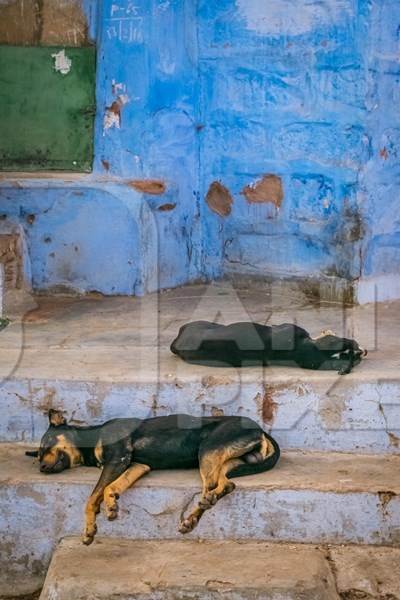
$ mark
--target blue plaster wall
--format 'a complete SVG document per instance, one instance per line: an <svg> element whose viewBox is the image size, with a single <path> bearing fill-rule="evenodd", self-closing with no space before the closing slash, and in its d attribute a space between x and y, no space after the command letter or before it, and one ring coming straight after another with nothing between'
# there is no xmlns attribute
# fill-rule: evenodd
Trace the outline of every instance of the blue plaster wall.
<svg viewBox="0 0 400 600"><path fill-rule="evenodd" d="M122 1L106 0L102 3L101 28L99 36L96 141L95 171L104 172L104 164L109 165L108 175L126 178L159 179L165 182L167 190L163 196L145 198L153 210L159 234L159 275L161 287L174 286L199 277L201 249L198 189L197 99L198 95L195 3L182 0L148 0ZM119 96L126 96L128 100L121 110L121 126L106 129L104 121L105 110ZM157 211L164 204L176 205L171 211Z"/></svg>
<svg viewBox="0 0 400 600"><path fill-rule="evenodd" d="M23 226L32 264L32 280L35 289L71 288L80 291L97 290L107 294L141 294L156 289L179 285L199 278L201 274L201 240L198 183L197 100L198 94L195 4L184 0L128 0L112 1L82 0L90 32L97 46L97 111L95 123L95 155L92 175L75 177L30 179L17 177L0 182L0 215ZM130 182L137 180L156 179L164 183L165 193L158 195L137 193ZM109 124L106 118L110 108L119 100L121 104L120 121Z"/></svg>
<svg viewBox="0 0 400 600"><path fill-rule="evenodd" d="M314 2L278 0L270 3L259 0L226 0L216 3L200 1L199 18L200 69L203 92L202 119L206 124L201 155L202 183L206 186L212 180L221 180L234 195L232 215L224 219L212 214L206 215L208 238L205 243L214 257L212 269L214 275L221 271L308 276L333 275L351 279L360 275L360 201L357 195L360 168L370 159L371 145L365 119L367 112L365 100L366 84L365 48L368 20L366 3L351 0ZM282 179L284 198L279 210L271 203L249 204L242 193L244 186L253 184L265 174L275 174ZM222 226L223 242L215 254L215 244Z"/></svg>
<svg viewBox="0 0 400 600"><path fill-rule="evenodd" d="M399 195L400 3L394 0L342 0L304 1L224 0L217 3L200 0L198 14L201 115L203 123L201 153L201 197L211 182L219 179L231 192L234 200L231 215L224 217L204 211L205 250L208 272L213 276L226 272L245 272L259 275L340 276L359 285L361 301L374 300L377 285L379 298L399 297L400 291L397 275L400 269L400 208ZM268 173L281 176L285 197L279 210L272 204L249 204L241 191Z"/></svg>
<svg viewBox="0 0 400 600"><path fill-rule="evenodd" d="M218 0L103 0L84 0L84 7L98 48L97 105L94 170L82 196L51 189L41 196L8 189L5 205L16 220L35 210L41 216L28 232L35 286L45 288L61 282L83 290L98 289L106 293L137 293L234 272L262 275L338 276L364 285L363 300L370 299L375 278L396 278L400 268L399 164L400 4L395 0ZM267 174L274 174L282 179L284 195L280 209L270 202L250 204L241 191ZM223 218L208 208L205 199L210 184L218 180L232 193L232 212ZM163 180L167 190L159 197L135 192L129 184L130 180L147 178ZM117 194L102 193L102 182L118 182L122 202ZM110 120L110 107L120 103L120 121ZM150 247L156 252L147 271L142 262ZM141 231L143 214L151 224L149 237ZM55 248L43 244L44 229L51 235ZM77 245L87 248L79 257L71 249Z"/></svg>
<svg viewBox="0 0 400 600"><path fill-rule="evenodd" d="M385 299L400 297L400 107L400 3L395 0L375 1L371 5L368 37L365 41L365 50L368 62L368 110L366 121L371 136L372 154L370 160L365 164L360 177L360 193L363 204L363 216L366 232L363 242L363 268L359 295L361 301L368 301L374 298Z"/></svg>

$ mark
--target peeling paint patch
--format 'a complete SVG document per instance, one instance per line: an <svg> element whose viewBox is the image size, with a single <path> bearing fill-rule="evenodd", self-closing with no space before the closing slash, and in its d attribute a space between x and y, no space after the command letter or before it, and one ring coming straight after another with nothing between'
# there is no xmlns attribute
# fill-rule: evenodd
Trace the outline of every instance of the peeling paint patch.
<svg viewBox="0 0 400 600"><path fill-rule="evenodd" d="M272 425L274 421L276 412L278 408L278 403L274 401L273 395L274 387L269 385L264 385L264 392L262 398L262 418L263 422Z"/></svg>
<svg viewBox="0 0 400 600"><path fill-rule="evenodd" d="M379 491L378 494L379 500L381 503L384 514L388 513L387 512L387 507L391 500L396 497L396 494L392 491Z"/></svg>
<svg viewBox="0 0 400 600"><path fill-rule="evenodd" d="M328 393L321 400L319 408L319 413L322 421L325 427L328 431L333 430L337 430L342 427L344 416L346 409L346 398L338 394Z"/></svg>
<svg viewBox="0 0 400 600"><path fill-rule="evenodd" d="M112 93L113 95L117 95L119 93L125 93L126 91L126 84L119 82L117 82L114 78L112 81Z"/></svg>
<svg viewBox="0 0 400 600"><path fill-rule="evenodd" d="M397 436L391 432L388 432L388 436L390 441L390 445L396 448L400 448L400 437Z"/></svg>
<svg viewBox="0 0 400 600"><path fill-rule="evenodd" d="M3 265L4 269L6 289L18 289L22 284L23 263L21 245L19 235L15 234L2 234L0 237L0 265Z"/></svg>
<svg viewBox="0 0 400 600"><path fill-rule="evenodd" d="M57 53L53 53L51 56L55 59L54 67L55 71L59 72L63 75L67 75L70 72L72 64L72 60L68 58L66 54L65 55L65 50L62 50Z"/></svg>
<svg viewBox="0 0 400 600"><path fill-rule="evenodd" d="M208 388L221 385L228 385L232 383L232 380L228 377L224 376L206 375L208 376L203 376L201 382L203 387Z"/></svg>
<svg viewBox="0 0 400 600"><path fill-rule="evenodd" d="M224 410L220 408L213 406L211 408L211 415L214 417L220 417L224 416Z"/></svg>
<svg viewBox="0 0 400 600"><path fill-rule="evenodd" d="M104 169L108 172L110 169L110 165L109 161L108 161L104 159L101 160L101 161Z"/></svg>
<svg viewBox="0 0 400 600"><path fill-rule="evenodd" d="M176 203L167 203L160 205L157 210L162 212L166 212L174 210L176 206Z"/></svg>
<svg viewBox="0 0 400 600"><path fill-rule="evenodd" d="M132 180L127 184L131 187L140 192L149 194L154 195L162 195L166 190L166 185L162 180L150 179L136 180Z"/></svg>
<svg viewBox="0 0 400 600"><path fill-rule="evenodd" d="M233 199L228 189L224 185L217 181L213 181L210 186L206 196L206 200L207 204L212 211L223 217L228 216L231 212L231 207L233 203Z"/></svg>
<svg viewBox="0 0 400 600"><path fill-rule="evenodd" d="M281 178L273 174L265 175L259 180L253 184L245 186L242 192L249 203L272 203L279 209L282 203L283 197L284 196L282 182Z"/></svg>
<svg viewBox="0 0 400 600"><path fill-rule="evenodd" d="M129 102L129 97L125 94L123 94L118 96L116 100L108 107L106 107L103 124L104 130L107 130L114 127L120 130L121 124L121 114L123 106Z"/></svg>
<svg viewBox="0 0 400 600"><path fill-rule="evenodd" d="M385 160L387 160L389 156L389 154L386 147L383 147L380 151L380 157L384 159Z"/></svg>

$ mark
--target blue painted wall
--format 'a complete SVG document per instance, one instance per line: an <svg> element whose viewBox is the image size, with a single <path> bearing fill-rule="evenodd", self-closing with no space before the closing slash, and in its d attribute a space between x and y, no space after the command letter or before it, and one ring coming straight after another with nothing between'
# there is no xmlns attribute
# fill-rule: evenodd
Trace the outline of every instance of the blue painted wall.
<svg viewBox="0 0 400 600"><path fill-rule="evenodd" d="M98 56L98 105L95 170L102 173L106 163L109 176L142 179L160 179L166 184L167 192L161 197L147 196L146 200L152 208L159 235L159 275L161 288L177 285L199 276L201 249L198 191L197 96L198 98L195 2L150 0L121 1L105 0L102 4L101 26ZM107 123L107 109L116 101L122 102L120 127ZM174 208L166 211L156 209L166 204Z"/></svg>
<svg viewBox="0 0 400 600"><path fill-rule="evenodd" d="M62 195L59 188L39 197L8 188L7 202L14 204L13 217L50 205L45 228L41 218L27 230L32 257L34 286L45 287L70 279L70 286L112 293L140 293L146 290L177 285L200 278L240 272L262 275L337 276L360 284L360 299L371 300L376 282L386 281L387 296L400 295L396 280L400 268L399 161L400 4L395 0L223 0L105 0L101 3L85 0L84 5L98 48L97 103L94 174L88 180L96 183L81 196ZM242 191L270 173L280 178L284 198L278 207L268 195L250 203ZM210 184L219 180L232 196L231 213L220 217L205 201ZM129 183L134 179L158 179L167 186L162 195L138 194ZM117 182L128 201L101 191L102 182ZM85 259L71 252L79 234L80 242L86 237ZM153 250L151 267L131 265L147 255L149 244ZM58 248L42 246L43 229L48 230ZM140 232L144 213L149 224L150 238ZM122 261L120 266L108 261L113 248ZM96 248L96 261L89 254ZM77 218L80 226L70 225Z"/></svg>
<svg viewBox="0 0 400 600"><path fill-rule="evenodd" d="M97 290L107 294L140 294L156 289L179 285L199 278L201 274L201 240L198 183L197 100L198 96L195 4L183 1L135 0L110 1L84 0L83 5L93 39L97 45L97 112L95 126L95 156L92 175L69 178L14 179L0 183L0 213L10 221L22 224L31 258L33 286L38 289L70 288L81 291ZM159 179L166 191L159 195L139 193L132 187L132 180Z"/></svg>
<svg viewBox="0 0 400 600"><path fill-rule="evenodd" d="M359 294L360 300L365 301L373 299L400 298L400 111L400 3L395 0L375 1L371 5L369 21L369 34L365 41L365 51L368 62L367 76L368 80L367 109L366 122L371 137L372 155L361 171L359 186L363 205L363 216L366 232L363 242L363 268Z"/></svg>
<svg viewBox="0 0 400 600"><path fill-rule="evenodd" d="M203 0L199 9L200 37L200 65L203 93L202 118L207 125L203 134L202 183L219 178L232 192L234 201L231 215L225 219L207 214L208 248L213 248L222 224L223 230L222 256L215 256L214 272L226 271L291 275L333 275L355 279L360 273L360 201L357 195L359 171L371 156L371 145L365 122L367 110L365 103L366 77L364 47L368 17L363 15L363 3L350 0L315 2L295 1L229 0L213 3ZM281 177L284 195L280 208L269 202L249 203L241 191L245 186L254 184L266 173Z"/></svg>

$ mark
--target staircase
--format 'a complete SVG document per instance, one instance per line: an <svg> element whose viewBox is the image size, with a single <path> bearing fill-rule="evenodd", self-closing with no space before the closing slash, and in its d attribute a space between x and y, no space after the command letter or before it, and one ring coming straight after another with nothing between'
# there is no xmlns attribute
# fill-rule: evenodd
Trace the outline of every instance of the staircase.
<svg viewBox="0 0 400 600"><path fill-rule="evenodd" d="M37 298L37 307L0 332L0 358L3 380L0 390L0 598L31 593L42 586L51 559L42 600L161 598L328 598L400 599L400 585L397 575L400 547L400 399L398 337L400 327L397 304L351 308L311 303L297 290L287 290L279 286L261 291L237 290L226 282L209 286L192 286L144 298ZM83 505L100 472L82 468L47 477L23 453L34 446L47 427L46 412L50 407L63 408L74 423L99 422L115 416L148 416L178 412L197 414L241 414L253 417L276 436L283 450L282 459L272 472L237 480L237 490L206 513L195 532L184 537L176 530L182 513L195 501L201 485L196 471L152 472L121 498L119 519L111 523L99 515L99 537L88 549L78 540L83 524ZM265 322L297 321L315 335L327 328L353 335L370 350L368 359L348 376L283 368L213 369L187 365L169 353L168 344L185 321L217 318L222 322L249 319ZM21 326L24 332L23 350L19 349ZM19 358L11 370L10 354Z"/></svg>

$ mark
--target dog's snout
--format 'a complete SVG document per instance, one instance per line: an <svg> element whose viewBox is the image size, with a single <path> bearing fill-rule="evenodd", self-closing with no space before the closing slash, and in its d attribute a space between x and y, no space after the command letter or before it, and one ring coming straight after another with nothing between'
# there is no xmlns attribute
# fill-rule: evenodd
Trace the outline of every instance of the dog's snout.
<svg viewBox="0 0 400 600"><path fill-rule="evenodd" d="M57 463L55 464L50 464L42 463L40 466L40 472L49 474L55 472L57 468Z"/></svg>

